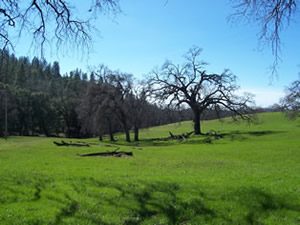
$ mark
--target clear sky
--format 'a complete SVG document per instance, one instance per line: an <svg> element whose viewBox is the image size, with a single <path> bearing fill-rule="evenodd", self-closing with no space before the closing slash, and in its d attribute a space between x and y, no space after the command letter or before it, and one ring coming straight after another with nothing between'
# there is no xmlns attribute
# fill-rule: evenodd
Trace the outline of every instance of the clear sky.
<svg viewBox="0 0 300 225"><path fill-rule="evenodd" d="M57 60L60 64L62 73L78 68L88 72L88 68L103 63L111 68L131 73L140 79L151 71L154 67L162 65L167 58L176 63L182 63L182 55L191 47L195 45L203 48L203 60L209 63L208 71L219 73L228 67L237 77L242 91L253 92L256 96L256 102L258 106L267 106L277 102L282 95L284 88L294 80L299 79L300 65L300 60L299 56L300 44L299 40L300 36L299 22L292 22L289 28L285 30L282 37L283 45L281 56L283 60L280 64L278 78L275 77L270 86L270 72L268 68L272 63L274 59L269 48L265 47L260 51L257 36L260 28L254 24L228 22L227 17L233 12L228 0L192 0L188 1L176 0L153 0L149 1L133 0L120 0L122 13L115 17L107 15L98 17L95 25L100 32L93 35L94 45L92 52L86 57L71 51L67 53L46 53L46 59L50 62ZM29 54L27 49L19 45L16 52L17 56ZM85 6L91 1L79 0L78 7Z"/></svg>

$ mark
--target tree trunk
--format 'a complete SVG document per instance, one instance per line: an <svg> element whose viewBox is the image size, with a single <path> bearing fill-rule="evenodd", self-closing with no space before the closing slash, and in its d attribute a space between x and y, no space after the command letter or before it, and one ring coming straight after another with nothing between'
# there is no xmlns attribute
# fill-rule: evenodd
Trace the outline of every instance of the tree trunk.
<svg viewBox="0 0 300 225"><path fill-rule="evenodd" d="M127 142L131 142L130 137L130 132L126 127L125 131L125 135L126 139Z"/></svg>
<svg viewBox="0 0 300 225"><path fill-rule="evenodd" d="M201 114L199 109L193 109L194 117L193 121L194 125L194 134L196 135L200 135L201 133L201 127L200 118L200 114Z"/></svg>
<svg viewBox="0 0 300 225"><path fill-rule="evenodd" d="M111 122L112 121L108 120L108 127L110 139L111 142L114 142L115 141L112 128Z"/></svg>
<svg viewBox="0 0 300 225"><path fill-rule="evenodd" d="M126 142L131 142L130 137L130 132L128 127L127 118L124 112L122 111L120 111L120 122L122 123L123 129L125 133L125 136Z"/></svg>
<svg viewBox="0 0 300 225"><path fill-rule="evenodd" d="M110 141L113 142L115 141L114 136L112 132L109 133L110 139Z"/></svg>
<svg viewBox="0 0 300 225"><path fill-rule="evenodd" d="M103 134L99 135L99 141L103 141L103 136L101 135Z"/></svg>
<svg viewBox="0 0 300 225"><path fill-rule="evenodd" d="M135 126L134 129L134 141L139 141L139 128Z"/></svg>
<svg viewBox="0 0 300 225"><path fill-rule="evenodd" d="M48 138L50 136L50 132L49 132L47 127L44 121L41 121L40 126L40 133L42 131Z"/></svg>
<svg viewBox="0 0 300 225"><path fill-rule="evenodd" d="M8 105L8 99L7 99L8 97L6 91L5 93L5 126L4 137L7 138L8 134L8 109L7 111Z"/></svg>

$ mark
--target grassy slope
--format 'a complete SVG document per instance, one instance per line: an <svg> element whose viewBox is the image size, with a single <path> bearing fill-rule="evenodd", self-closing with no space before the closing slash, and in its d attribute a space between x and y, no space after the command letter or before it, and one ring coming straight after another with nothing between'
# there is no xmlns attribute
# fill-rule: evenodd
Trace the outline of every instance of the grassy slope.
<svg viewBox="0 0 300 225"><path fill-rule="evenodd" d="M51 142L55 139L47 138L14 137L6 141L0 139L0 225L36 224L144 224L288 224L300 224L300 121L288 121L279 113L259 114L259 123L254 125L238 124L226 120L222 123L215 121L208 121L203 124L204 131L214 129L226 134L224 139L213 141L212 145L203 143L203 138L193 138L183 143L171 142L155 142L147 140L141 142L139 147L121 145L121 150L130 150L134 152L134 158L81 158L76 155L82 153L113 150L116 146L94 145L90 148L55 147ZM184 122L179 125L175 124L143 130L141 138L148 139L154 137L168 136L168 130L177 133L191 131L191 122ZM97 140L87 140L92 143Z"/></svg>

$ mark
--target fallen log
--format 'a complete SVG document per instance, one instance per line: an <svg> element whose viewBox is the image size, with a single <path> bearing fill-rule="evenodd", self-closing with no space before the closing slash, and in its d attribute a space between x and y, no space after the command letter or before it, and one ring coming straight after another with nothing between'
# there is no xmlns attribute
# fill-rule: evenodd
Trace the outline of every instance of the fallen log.
<svg viewBox="0 0 300 225"><path fill-rule="evenodd" d="M185 133L180 134L178 135L174 135L170 130L169 132L170 136L169 139L182 140L188 139L194 132L193 131Z"/></svg>
<svg viewBox="0 0 300 225"><path fill-rule="evenodd" d="M176 140L180 140L180 141L190 138L190 136L195 132L193 131L189 132L180 134L181 135L174 135L170 130L169 132L170 137L169 135L169 137L159 138L155 138L149 139L147 140L156 141L163 141Z"/></svg>
<svg viewBox="0 0 300 225"><path fill-rule="evenodd" d="M133 152L117 151L114 151L110 152L101 152L93 153L81 154L78 156L85 157L99 156L106 157L131 157L133 156Z"/></svg>
<svg viewBox="0 0 300 225"><path fill-rule="evenodd" d="M212 130L208 131L205 135L209 136L213 136L215 139L219 139L223 138L223 135L214 130Z"/></svg>
<svg viewBox="0 0 300 225"><path fill-rule="evenodd" d="M69 142L69 143L62 140L60 141L62 142L58 142L54 141L53 143L58 146L67 146L82 147L89 147L91 146L87 143L79 142L75 143Z"/></svg>

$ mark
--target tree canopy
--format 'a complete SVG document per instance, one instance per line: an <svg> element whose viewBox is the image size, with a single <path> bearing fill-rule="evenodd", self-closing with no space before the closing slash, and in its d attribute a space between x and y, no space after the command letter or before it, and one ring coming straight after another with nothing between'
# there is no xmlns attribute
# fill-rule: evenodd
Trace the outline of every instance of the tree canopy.
<svg viewBox="0 0 300 225"><path fill-rule="evenodd" d="M250 119L249 113L251 113L250 103L252 103L251 95L239 96L235 94L239 87L236 84L236 76L232 74L229 70L226 70L220 74L214 73L209 73L204 69L205 63L200 60L199 57L202 50L198 47L194 47L189 50L185 57L186 62L182 65L177 65L169 61L164 63L160 70L153 72L149 80L149 84L155 99L160 99L171 105L179 106L186 105L191 108L194 116L194 130L195 134L201 134L201 128L200 123L201 117L205 110L212 108L217 112L227 110L232 112L232 116L238 116L244 119Z"/></svg>

